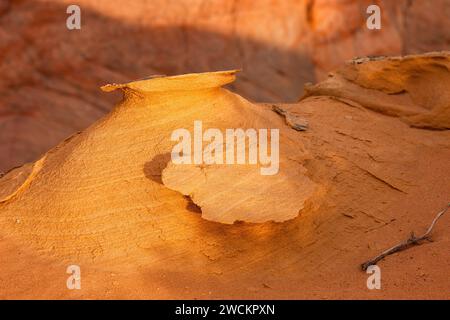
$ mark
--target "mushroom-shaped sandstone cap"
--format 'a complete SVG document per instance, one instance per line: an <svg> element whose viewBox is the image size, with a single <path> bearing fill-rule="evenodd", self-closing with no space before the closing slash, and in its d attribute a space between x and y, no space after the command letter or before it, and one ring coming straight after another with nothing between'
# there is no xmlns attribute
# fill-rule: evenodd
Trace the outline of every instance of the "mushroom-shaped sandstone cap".
<svg viewBox="0 0 450 320"><path fill-rule="evenodd" d="M221 71L201 73L195 73L173 76L155 76L123 84L108 84L100 88L104 91L107 92L122 88L128 88L136 91L145 92L150 92L181 91L196 90L219 87L235 81L235 74L240 70L230 70L228 71Z"/></svg>

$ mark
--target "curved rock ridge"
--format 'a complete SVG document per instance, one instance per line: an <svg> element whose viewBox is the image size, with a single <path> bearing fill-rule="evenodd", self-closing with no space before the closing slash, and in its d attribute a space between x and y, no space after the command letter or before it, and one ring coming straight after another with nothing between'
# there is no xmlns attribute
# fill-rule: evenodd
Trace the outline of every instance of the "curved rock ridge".
<svg viewBox="0 0 450 320"><path fill-rule="evenodd" d="M428 54L399 57L392 57L358 58L351 61L345 66L330 74L329 78L325 81L313 86L308 86L304 97L328 95L337 98L350 100L362 106L384 114L399 117L413 127L436 129L450 129L450 52L433 52Z"/></svg>

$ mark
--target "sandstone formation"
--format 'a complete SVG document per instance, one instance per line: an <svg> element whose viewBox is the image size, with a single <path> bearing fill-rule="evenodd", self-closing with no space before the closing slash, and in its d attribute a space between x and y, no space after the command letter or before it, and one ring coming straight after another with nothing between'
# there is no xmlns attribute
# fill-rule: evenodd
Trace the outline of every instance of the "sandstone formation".
<svg viewBox="0 0 450 320"><path fill-rule="evenodd" d="M448 299L450 286L448 275L450 220L444 217L434 231L432 241L379 262L383 272L383 290L375 292L366 289L367 275L359 270L360 263L405 238L411 231L424 231L437 212L449 203L450 185L450 132L448 128L448 86L444 85L448 76L449 52L402 57L353 60L335 72L328 80L307 88L306 95L297 103L253 103L221 86L234 80L234 71L146 79L128 83L103 86L108 91L120 89L125 97L111 112L80 133L74 135L43 155L38 161L13 170L0 179L0 298L443 298ZM256 127L278 128L280 132L280 177L267 179L245 166L236 171L214 166L195 165L180 173L170 163L171 131L182 126L191 130L196 118L211 128ZM82 271L82 290L67 290L65 269L71 264L79 265ZM297 131L285 121L289 118L307 121L306 131ZM201 179L194 174L200 170L214 179ZM193 179L181 179L190 173Z"/></svg>

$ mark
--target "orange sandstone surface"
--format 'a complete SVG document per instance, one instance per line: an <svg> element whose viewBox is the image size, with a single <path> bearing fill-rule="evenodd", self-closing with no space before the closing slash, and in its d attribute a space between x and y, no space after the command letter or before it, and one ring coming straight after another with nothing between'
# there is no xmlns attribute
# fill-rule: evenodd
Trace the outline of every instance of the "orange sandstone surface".
<svg viewBox="0 0 450 320"><path fill-rule="evenodd" d="M450 90L449 81L450 55L447 51L390 58L354 59L318 84L306 86L304 95L298 103L254 103L222 87L240 75L233 71L202 73L171 77L157 77L121 84L105 85L103 91L122 90L123 98L112 111L85 130L66 139L35 162L11 170L0 179L0 298L296 298L450 298L450 218L444 215L433 232L433 241L390 256L379 263L382 273L382 290L367 290L367 274L359 269L362 262L406 238L411 231L424 232L434 217L450 200ZM182 127L192 131L195 120L201 120L205 128L272 128L280 131L280 169L278 175L262 176L256 166L189 165L182 168L171 165L170 153L174 144L169 138L174 129ZM68 290L66 268L72 264L80 265L82 290ZM306 130L293 130L297 121L307 125Z"/></svg>

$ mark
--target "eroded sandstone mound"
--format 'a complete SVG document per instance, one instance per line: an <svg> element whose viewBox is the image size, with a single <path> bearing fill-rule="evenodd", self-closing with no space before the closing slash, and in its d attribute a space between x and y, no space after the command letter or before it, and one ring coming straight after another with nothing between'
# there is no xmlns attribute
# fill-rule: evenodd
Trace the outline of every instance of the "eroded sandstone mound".
<svg viewBox="0 0 450 320"><path fill-rule="evenodd" d="M448 274L450 221L444 217L433 232L433 241L380 262L383 273L383 291L373 292L366 289L367 275L359 270L360 263L401 240L413 230L419 232L427 227L437 211L449 202L450 186L450 131L445 129L448 110L423 101L443 102L435 97L448 97L448 87L442 85L449 56L446 52L425 55L354 62L337 71L335 77L308 89L309 95L295 104L254 104L220 86L233 80L234 72L164 77L106 86L106 90L121 89L126 97L113 111L84 131L73 136L45 154L38 162L12 170L0 179L0 265L0 296L4 298L22 297L33 298L303 298L370 298L448 298L449 287ZM169 140L174 128L192 128L194 119L202 119L204 124L216 128L255 127L280 128L280 183L274 186L279 192L266 190L262 176L244 167L244 173L209 168L217 183L193 179L194 186L179 178L187 172L171 171L170 154L174 141ZM82 291L67 290L65 270L70 263L82 268ZM293 118L309 123L306 131L296 131L290 125ZM383 103L399 93L408 104ZM266 206L274 212L261 212L263 219L254 219L259 212L246 210ZM419 130L411 120L417 117L428 124ZM238 208L227 222L224 209ZM239 208L238 193L250 206ZM328 91L330 84L339 83L338 90ZM263 222L226 224L235 220ZM315 193L305 194L305 190L313 187ZM430 90L434 83L439 92ZM373 97L368 102L360 97ZM411 114L404 113L413 105ZM251 190L249 180L256 183ZM261 194L260 201L251 201Z"/></svg>
<svg viewBox="0 0 450 320"><path fill-rule="evenodd" d="M21 235L39 247L63 255L72 255L74 249L80 256L90 256L97 246L98 239L107 239L108 246L99 245L107 256L120 252L113 244L124 239L116 233L98 230L99 223L116 227L128 225L130 234L134 233L132 221L139 222L143 214L151 216L147 210L168 211L179 201L187 203L183 196L170 193L167 187L185 194L202 209L202 215L209 220L228 223L238 220L250 222L281 221L295 218L314 193L315 184L307 177L303 162L309 155L302 145L301 135L285 124L284 120L267 106L256 105L220 87L235 80L234 71L167 77L159 77L123 84L105 85L104 91L122 90L125 98L109 115L85 131L67 140L45 155L27 171L15 169L4 177L1 203L5 212L3 216ZM277 158L277 172L267 175L261 175L262 164L252 165L247 163L235 165L222 164L174 165L166 167L161 181L161 171L168 165L174 142L170 139L173 131L182 128L193 132L194 121L202 121L204 129L213 128L218 130L235 129L279 129L279 154ZM129 205L139 199L139 209ZM72 244L70 249L65 244L66 240ZM246 144L248 158L250 145ZM33 216L27 212L40 212ZM22 211L24 202L28 208ZM43 194L42 187L49 191ZM121 228L116 230L121 233L125 230ZM174 202L170 194L178 199ZM236 144L236 158L239 151Z"/></svg>
<svg viewBox="0 0 450 320"><path fill-rule="evenodd" d="M294 218L304 206L305 201L312 197L315 187L314 183L306 176L306 170L301 163L308 155L301 142L300 135L293 131L268 108L256 105L219 87L235 80L234 71L169 77L161 77L119 85L107 85L102 88L106 91L121 89L126 92L122 108L149 109L138 116L145 117L145 113L156 114L146 120L155 123L149 132L161 132L162 140L156 153L148 153L146 157L154 158L163 157L168 158L172 149L167 138L177 130L186 130L189 134L188 146L192 154L188 155L189 164L176 164L168 160L167 166L162 173L162 181L166 187L178 191L187 196L202 209L202 217L209 220L226 223L232 223L236 221L255 222L275 221L280 222ZM238 130L243 130L243 149L240 149L237 135L232 136L232 140L224 136L227 130L232 130L233 134ZM202 143L207 130L215 130L216 136L211 136L204 146L196 146L195 138ZM197 164L192 163L196 152L201 153L202 157ZM264 138L267 142L266 150L261 150L260 141ZM261 151L271 161L266 164L262 163ZM277 131L274 145L271 140L273 130ZM254 130L254 136L246 136L247 130ZM241 151L243 156L242 163L237 163ZM251 156L255 156L255 164L249 163ZM149 164L148 170L158 170ZM226 149L233 155L229 158ZM197 122L199 128L193 128ZM135 119L128 119L132 124ZM264 129L264 136L259 132ZM128 134L130 140L135 138ZM231 141L232 147L227 149Z"/></svg>

